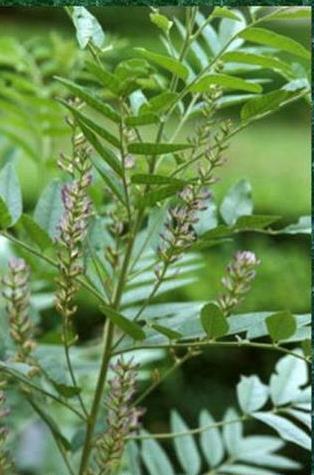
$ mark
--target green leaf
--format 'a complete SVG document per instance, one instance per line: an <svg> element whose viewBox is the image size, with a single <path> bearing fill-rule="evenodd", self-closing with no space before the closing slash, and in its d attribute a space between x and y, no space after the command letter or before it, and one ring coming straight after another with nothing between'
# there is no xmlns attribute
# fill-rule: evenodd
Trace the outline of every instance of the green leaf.
<svg viewBox="0 0 314 475"><path fill-rule="evenodd" d="M220 212L225 222L229 225L234 225L239 217L249 215L253 212L253 205L251 195L251 186L249 182L243 179L242 179L230 188L222 203L220 207Z"/></svg>
<svg viewBox="0 0 314 475"><path fill-rule="evenodd" d="M72 113L75 119L76 119L80 126L85 126L93 131L102 138L114 146L119 149L120 147L120 143L118 139L104 128L96 123L85 115L67 103L63 101L62 102Z"/></svg>
<svg viewBox="0 0 314 475"><path fill-rule="evenodd" d="M133 126L137 126L153 124L157 122L158 122L158 117L156 114L150 113L143 113L143 114L136 116L131 116L127 117L125 121L126 125Z"/></svg>
<svg viewBox="0 0 314 475"><path fill-rule="evenodd" d="M145 206L152 206L156 204L158 202L160 202L174 195L180 190L182 189L182 185L167 185L155 191L151 191L145 194L145 196L140 198L138 202L138 206L140 207Z"/></svg>
<svg viewBox="0 0 314 475"><path fill-rule="evenodd" d="M120 202L126 205L125 195L124 194L124 190L121 184L113 173L99 158L95 157L90 157L90 160L108 187L112 192L116 196Z"/></svg>
<svg viewBox="0 0 314 475"><path fill-rule="evenodd" d="M159 333L160 333L165 336L170 340L177 340L181 338L182 336L182 334L176 331L161 325L157 324L152 324L151 327Z"/></svg>
<svg viewBox="0 0 314 475"><path fill-rule="evenodd" d="M141 475L140 460L140 453L139 448L135 441L132 441L132 440L127 442L125 451L126 453L127 462L127 466L130 470L130 474L135 475Z"/></svg>
<svg viewBox="0 0 314 475"><path fill-rule="evenodd" d="M66 398L72 398L77 395L81 393L81 388L74 386L69 385L55 381L49 378L49 380L60 395Z"/></svg>
<svg viewBox="0 0 314 475"><path fill-rule="evenodd" d="M272 413L264 412L257 412L252 414L255 418L264 423L275 430L279 434L282 439L287 441L292 442L307 450L311 451L311 440L310 436L294 424L283 417Z"/></svg>
<svg viewBox="0 0 314 475"><path fill-rule="evenodd" d="M242 431L243 433L243 427L242 423L239 419L239 414L232 408L228 408L223 419L226 423L223 427L223 436L224 440L228 453L232 456L236 457L240 451L241 444L243 440Z"/></svg>
<svg viewBox="0 0 314 475"><path fill-rule="evenodd" d="M70 442L66 439L60 431L60 430L56 422L52 418L48 412L47 412L40 406L33 399L28 396L26 396L29 401L29 402L33 408L44 422L46 423L56 439L57 439L66 451L70 451L71 450L71 446Z"/></svg>
<svg viewBox="0 0 314 475"><path fill-rule="evenodd" d="M290 313L286 311L282 311L271 315L265 320L268 331L273 341L278 342L278 341L287 339L293 336L297 328L296 321L295 317Z"/></svg>
<svg viewBox="0 0 314 475"><path fill-rule="evenodd" d="M101 48L105 40L105 36L103 31L99 23L95 17L85 8L81 6L75 6L72 10L72 19L76 29L76 34L79 45L81 49L85 49L89 42L92 42L97 47Z"/></svg>
<svg viewBox="0 0 314 475"><path fill-rule="evenodd" d="M53 239L54 239L59 235L59 231L58 227L61 219L64 212L64 207L62 202L61 193L62 185L59 180L54 179L43 191L37 203L34 213L34 219L36 223L38 223L41 228L47 231L48 235Z"/></svg>
<svg viewBox="0 0 314 475"><path fill-rule="evenodd" d="M291 73L291 69L290 65L282 61L275 58L276 57L271 57L245 52L239 51L235 52L227 52L223 55L221 59L226 62L231 62L245 64L257 65L266 68L277 70L283 72L287 74Z"/></svg>
<svg viewBox="0 0 314 475"><path fill-rule="evenodd" d="M12 219L6 204L2 198L0 196L0 229L3 230L8 228L11 224Z"/></svg>
<svg viewBox="0 0 314 475"><path fill-rule="evenodd" d="M220 238L224 237L229 236L232 234L232 229L225 225L218 225L218 226L205 232L201 237L202 240L208 240Z"/></svg>
<svg viewBox="0 0 314 475"><path fill-rule="evenodd" d="M53 246L53 242L46 230L41 227L32 217L24 213L19 221L24 229L29 238L43 251L48 248Z"/></svg>
<svg viewBox="0 0 314 475"><path fill-rule="evenodd" d="M302 360L291 355L287 355L279 360L276 365L275 371L271 376L269 385L271 398L275 406L288 404L298 399L301 392L301 388L308 382L308 373L307 364ZM301 351L297 350L297 354L301 355Z"/></svg>
<svg viewBox="0 0 314 475"><path fill-rule="evenodd" d="M146 59L158 65L176 75L183 80L187 79L188 75L188 69L179 61L169 56L162 55L154 53L143 48L135 48L136 52Z"/></svg>
<svg viewBox="0 0 314 475"><path fill-rule="evenodd" d="M161 155L175 152L191 148L191 144L157 143L131 143L128 147L128 152L140 155Z"/></svg>
<svg viewBox="0 0 314 475"><path fill-rule="evenodd" d="M242 19L237 16L234 12L226 7L221 7L217 6L211 14L210 16L213 18L219 17L224 18L226 18L237 21L242 21Z"/></svg>
<svg viewBox="0 0 314 475"><path fill-rule="evenodd" d="M67 87L72 94L81 99L88 105L95 110L99 112L116 123L120 123L120 116L112 107L107 104L97 96L86 88L81 87L73 82L66 79L60 77L56 77L57 80Z"/></svg>
<svg viewBox="0 0 314 475"><path fill-rule="evenodd" d="M301 342L301 346L304 354L304 356L308 358L312 356L312 344L311 339L306 339Z"/></svg>
<svg viewBox="0 0 314 475"><path fill-rule="evenodd" d="M216 427L212 427L201 433L200 438L200 444L204 455L210 467L214 467L218 465L223 460L224 452L224 448L222 439L220 433L219 429ZM210 425L214 425L215 421L207 410L202 410L200 414L200 421L199 426L203 428Z"/></svg>
<svg viewBox="0 0 314 475"><path fill-rule="evenodd" d="M269 394L268 386L264 385L257 376L253 375L248 377L242 376L236 388L237 392L238 401L240 406L242 410L245 414L250 414L253 412L258 410L265 405L268 398Z"/></svg>
<svg viewBox="0 0 314 475"><path fill-rule="evenodd" d="M201 313L201 322L204 329L208 337L211 339L219 338L227 334L229 329L229 325L227 320L219 306L213 303L208 303L202 308Z"/></svg>
<svg viewBox="0 0 314 475"><path fill-rule="evenodd" d="M150 17L151 22L166 33L170 33L169 32L173 24L173 22L169 20L166 16L162 15L157 11L156 12L150 13L149 17Z"/></svg>
<svg viewBox="0 0 314 475"><path fill-rule="evenodd" d="M299 218L298 222L290 225L280 230L280 233L289 234L311 234L312 230L311 221L311 216L303 216Z"/></svg>
<svg viewBox="0 0 314 475"><path fill-rule="evenodd" d="M119 313L109 307L102 305L100 308L103 313L116 325L126 334L135 340L142 340L145 338L145 334L141 327L136 323L128 319Z"/></svg>
<svg viewBox="0 0 314 475"><path fill-rule="evenodd" d="M241 119L246 122L254 117L257 117L269 112L277 110L288 99L293 95L291 92L280 89L282 90L272 91L259 97L252 98L246 103L244 105L241 110Z"/></svg>
<svg viewBox="0 0 314 475"><path fill-rule="evenodd" d="M120 90L121 84L119 80L115 75L108 71L103 67L100 66L93 62L86 61L86 66L89 72L94 76L96 81L101 83L101 84L109 89L113 94L118 95Z"/></svg>
<svg viewBox="0 0 314 475"><path fill-rule="evenodd" d="M120 177L123 176L123 170L121 164L112 151L106 147L100 142L92 131L87 127L81 124L80 126L82 131L86 138L91 144L98 153L101 158L108 164L110 168L114 170Z"/></svg>
<svg viewBox="0 0 314 475"><path fill-rule="evenodd" d="M201 460L198 451L196 443L192 435L185 435L174 438L175 451L179 461L184 471L190 475L198 475L201 467ZM177 412L173 411L171 414L171 431L175 433L176 432L184 432L189 430L188 426Z"/></svg>
<svg viewBox="0 0 314 475"><path fill-rule="evenodd" d="M177 100L178 96L178 94L173 92L168 91L160 94L154 97L144 104L142 106L140 110L140 114L148 112L159 113L169 109L173 103Z"/></svg>
<svg viewBox="0 0 314 475"><path fill-rule="evenodd" d="M224 74L211 74L203 77L190 87L191 92L203 93L209 91L212 85L218 85L224 88L231 89L240 90L257 93L262 93L262 86L237 77Z"/></svg>
<svg viewBox="0 0 314 475"><path fill-rule="evenodd" d="M251 27L239 33L238 36L252 42L273 47L278 49L306 59L310 59L310 52L306 48L296 41L288 37L274 32L263 28Z"/></svg>
<svg viewBox="0 0 314 475"><path fill-rule="evenodd" d="M143 440L141 453L143 461L145 466L148 471L149 475L161 475L159 474L168 475L175 475L168 457L162 447L153 439L147 439Z"/></svg>
<svg viewBox="0 0 314 475"><path fill-rule="evenodd" d="M278 216L256 215L249 215L247 216L240 216L234 225L233 229L238 230L256 230L263 229L268 226L274 222L278 221L282 217Z"/></svg>
<svg viewBox="0 0 314 475"><path fill-rule="evenodd" d="M293 7L283 7L279 8L274 12L269 15L267 15L267 21L272 20L289 20L310 19L311 17L311 8L309 7L304 7L297 6Z"/></svg>
<svg viewBox="0 0 314 475"><path fill-rule="evenodd" d="M178 185L183 186L187 183L185 181L174 178L167 176L160 175L142 174L134 174L131 178L132 183L137 184L163 184Z"/></svg>
<svg viewBox="0 0 314 475"><path fill-rule="evenodd" d="M11 160L0 170L0 196L3 200L11 217L11 225L17 222L22 213L22 197L20 185L15 169L14 165Z"/></svg>

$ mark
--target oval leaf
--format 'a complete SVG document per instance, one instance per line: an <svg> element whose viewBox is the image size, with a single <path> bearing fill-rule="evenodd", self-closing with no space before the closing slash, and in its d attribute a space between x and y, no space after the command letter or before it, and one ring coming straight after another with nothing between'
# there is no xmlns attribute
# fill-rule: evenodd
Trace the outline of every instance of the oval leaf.
<svg viewBox="0 0 314 475"><path fill-rule="evenodd" d="M286 311L282 311L271 315L267 317L265 321L266 323L267 329L273 341L278 342L278 341L287 339L293 336L296 331L297 327L296 320L294 316L290 313Z"/></svg>
<svg viewBox="0 0 314 475"><path fill-rule="evenodd" d="M188 69L179 61L171 57L154 53L143 48L134 48L141 56L150 61L162 67L167 70L176 75L180 78L184 80L188 77Z"/></svg>
<svg viewBox="0 0 314 475"><path fill-rule="evenodd" d="M211 339L219 338L227 334L229 329L229 325L226 318L223 313L219 306L213 303L208 303L202 308L201 313L201 322L204 329L208 337Z"/></svg>
<svg viewBox="0 0 314 475"><path fill-rule="evenodd" d="M224 74L212 74L214 75L209 75L202 78L190 87L190 90L193 92L203 93L208 91L212 85L218 85L224 88L231 89L240 90L257 93L262 93L262 86L237 77Z"/></svg>

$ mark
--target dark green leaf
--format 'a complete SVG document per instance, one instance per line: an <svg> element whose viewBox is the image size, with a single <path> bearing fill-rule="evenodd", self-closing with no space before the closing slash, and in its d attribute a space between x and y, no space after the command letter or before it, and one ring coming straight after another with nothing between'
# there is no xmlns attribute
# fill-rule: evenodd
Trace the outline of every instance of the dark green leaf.
<svg viewBox="0 0 314 475"><path fill-rule="evenodd" d="M242 230L249 229L247 230L263 229L268 226L274 222L279 220L281 216L253 215L249 215L247 216L241 216L239 217L234 225L234 229L237 230Z"/></svg>
<svg viewBox="0 0 314 475"><path fill-rule="evenodd" d="M49 236L54 239L59 235L59 231L58 227L64 211L64 209L61 197L61 190L62 186L59 180L53 180L43 191L37 203L34 213L34 219L39 225L42 229L46 230Z"/></svg>
<svg viewBox="0 0 314 475"><path fill-rule="evenodd" d="M120 86L121 86L119 79L113 74L108 71L103 67L101 67L98 65L94 63L86 61L86 66L89 72L94 76L96 80L105 86L112 92L115 94L118 94L120 90Z"/></svg>
<svg viewBox="0 0 314 475"><path fill-rule="evenodd" d="M161 325L157 324L152 324L151 327L159 333L160 333L165 336L171 340L177 340L181 338L182 336L182 334L176 331Z"/></svg>
<svg viewBox="0 0 314 475"><path fill-rule="evenodd" d="M152 124L158 122L158 116L152 113L143 113L143 114L136 116L131 116L127 117L125 121L126 125L133 126L147 125Z"/></svg>
<svg viewBox="0 0 314 475"><path fill-rule="evenodd" d="M141 327L137 323L130 320L125 317L119 313L109 307L105 306L101 306L100 308L103 313L118 327L126 334L133 338L135 340L142 340L145 338L145 334Z"/></svg>
<svg viewBox="0 0 314 475"><path fill-rule="evenodd" d="M134 174L131 178L132 183L137 184L164 184L179 185L183 186L186 183L182 180L181 180L167 176L160 175L138 174Z"/></svg>
<svg viewBox="0 0 314 475"><path fill-rule="evenodd" d="M112 107L107 104L97 96L86 88L81 87L73 82L66 79L60 77L56 77L57 80L67 87L72 94L81 99L88 105L116 123L120 123L120 116Z"/></svg>
<svg viewBox="0 0 314 475"><path fill-rule="evenodd" d="M207 240L219 238L228 236L233 233L232 232L231 228L225 225L220 225L218 226L205 232L201 237L202 240Z"/></svg>
<svg viewBox="0 0 314 475"><path fill-rule="evenodd" d="M9 227L11 224L12 219L8 209L4 201L0 196L0 229L3 230Z"/></svg>
<svg viewBox="0 0 314 475"><path fill-rule="evenodd" d="M155 96L142 106L140 110L140 114L149 112L156 113L160 113L164 111L164 110L168 110L173 103L177 100L178 96L178 94L173 92L167 91Z"/></svg>
<svg viewBox="0 0 314 475"><path fill-rule="evenodd" d="M251 118L259 116L268 112L273 111L279 108L282 103L294 95L292 93L284 90L276 90L258 97L252 98L242 107L241 112L241 119L244 121L250 120Z"/></svg>
<svg viewBox="0 0 314 475"><path fill-rule="evenodd" d="M265 321L269 334L274 342L278 342L278 341L287 339L293 336L297 328L296 320L294 316L290 313L286 311L282 311L271 315L267 317Z"/></svg>
<svg viewBox="0 0 314 475"><path fill-rule="evenodd" d="M208 75L202 78L190 87L190 90L193 92L203 93L209 91L212 85L218 85L224 88L248 91L248 92L261 93L262 89L261 85L253 83L243 79L237 77L224 74L211 74L213 75Z"/></svg>
<svg viewBox="0 0 314 475"><path fill-rule="evenodd" d="M307 357L311 357L312 355L312 343L311 339L305 339L307 340L303 340L301 344L303 352L306 358Z"/></svg>
<svg viewBox="0 0 314 475"><path fill-rule="evenodd" d="M94 166L105 182L114 195L124 204L126 204L124 192L123 188L120 183L114 175L112 171L99 159L96 157L89 157Z"/></svg>
<svg viewBox="0 0 314 475"><path fill-rule="evenodd" d="M54 387L60 395L66 398L72 398L77 395L81 393L81 388L80 388L76 386L72 386L57 382L50 379L50 381L53 385Z"/></svg>
<svg viewBox="0 0 314 475"><path fill-rule="evenodd" d="M201 322L204 329L208 337L211 339L219 338L227 334L229 329L229 325L227 320L219 306L213 303L208 303L202 308L201 313Z"/></svg>
<svg viewBox="0 0 314 475"><path fill-rule="evenodd" d="M104 128L99 125L82 113L67 103L63 102L66 107L71 111L75 118L78 122L80 126L85 126L93 131L102 138L104 139L117 148L120 148L120 143L118 139Z"/></svg>
<svg viewBox="0 0 314 475"><path fill-rule="evenodd" d="M239 33L238 36L252 42L269 46L276 48L283 51L286 51L292 54L303 58L310 59L310 52L302 45L296 41L288 37L274 32L263 28L251 27Z"/></svg>
<svg viewBox="0 0 314 475"><path fill-rule="evenodd" d="M43 251L53 245L53 242L46 230L41 227L30 215L23 214L19 222L21 224L29 238Z"/></svg>
<svg viewBox="0 0 314 475"><path fill-rule="evenodd" d="M138 202L139 207L144 206L152 206L158 202L159 202L174 195L180 190L182 189L182 185L169 185L161 188L155 191L151 191L145 194L145 196L140 198L139 203Z"/></svg>
<svg viewBox="0 0 314 475"><path fill-rule="evenodd" d="M171 57L154 53L143 48L135 48L136 52L148 60L162 67L167 70L176 75L180 78L184 80L188 77L188 69L178 60Z"/></svg>
<svg viewBox="0 0 314 475"><path fill-rule="evenodd" d="M123 174L123 170L121 164L112 151L106 147L100 142L92 131L87 127L81 124L80 126L84 135L98 153L101 158L120 176L124 175Z"/></svg>
<svg viewBox="0 0 314 475"><path fill-rule="evenodd" d="M9 161L0 171L0 197L2 198L6 205L11 217L11 223L9 224L14 224L18 220L22 213L22 197L20 185L15 169L13 162Z"/></svg>
<svg viewBox="0 0 314 475"><path fill-rule="evenodd" d="M156 143L133 143L128 146L128 151L135 154L142 155L159 155L176 152L181 150L185 150L191 148L190 144Z"/></svg>

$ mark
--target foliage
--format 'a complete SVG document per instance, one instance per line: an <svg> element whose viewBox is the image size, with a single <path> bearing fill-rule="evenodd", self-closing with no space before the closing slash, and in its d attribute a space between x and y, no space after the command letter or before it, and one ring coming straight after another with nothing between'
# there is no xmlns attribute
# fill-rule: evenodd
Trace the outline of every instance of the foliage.
<svg viewBox="0 0 314 475"><path fill-rule="evenodd" d="M288 442L309 450L309 434L297 424L309 426L309 392L307 370L309 359L310 315L292 315L289 311L236 314L237 306L250 290L262 256L240 250L231 260L221 281L225 292L210 302L159 302L158 298L195 280L193 274L201 265L200 250L219 245L243 232L282 234L310 233L307 216L288 226L278 226L279 216L253 214L251 185L243 179L234 184L219 205L212 194L219 169L225 166L228 144L234 135L256 121L299 99L310 101L309 52L300 44L263 26L278 20L308 18L308 8L248 9L244 12L216 6L206 19L196 7L185 7L185 22L168 18L153 8L150 19L161 32L164 54L136 48L127 59L115 58L115 64L109 68L106 55L110 47L98 21L84 7L67 7L81 49L62 70L49 63L47 49L40 53L36 41L21 52L17 43L11 42L1 60L4 89L3 99L11 118L0 123L0 132L30 156L42 171L56 162L51 146L56 130L71 136L71 145L58 160L61 175L46 186L32 213L23 213L22 196L11 153L0 171L0 232L24 259L11 261L2 285L9 318L5 319L1 367L6 392L21 396L20 416L26 419L23 404L29 405L42 423L47 426L61 457L41 464L40 471L86 475L93 473L122 474L159 473L208 473L271 474L299 468L298 462L276 453ZM143 412L138 406L163 380L157 375L151 383L144 363L155 363L168 352L174 355L174 363L165 376L210 345L227 349L249 347L286 354L277 363L267 386L256 375L242 377L236 389L240 413L229 407L222 422L216 423L207 408L200 414L200 426L192 430L175 410L171 415L171 433L149 434L140 428ZM99 306L104 326L103 341L84 346L76 333L77 292L80 288L92 295ZM52 306L54 293L59 316L52 345L34 331L42 309ZM278 435L242 435L243 424L253 419L276 431ZM266 69L278 75L282 87L264 92L265 78L260 73ZM234 104L242 106L236 123L220 114ZM157 439L173 439L174 459L170 459ZM182 139L177 139L185 123L192 119L198 124ZM144 380L147 388L137 396L135 378ZM293 64L280 58L282 50L293 56ZM20 62L21 78L13 60L15 54ZM0 458L8 466L6 447ZM18 469L27 469L18 456ZM34 281L29 283L29 267ZM199 445L193 436L200 434ZM137 361L129 362L129 353Z"/></svg>

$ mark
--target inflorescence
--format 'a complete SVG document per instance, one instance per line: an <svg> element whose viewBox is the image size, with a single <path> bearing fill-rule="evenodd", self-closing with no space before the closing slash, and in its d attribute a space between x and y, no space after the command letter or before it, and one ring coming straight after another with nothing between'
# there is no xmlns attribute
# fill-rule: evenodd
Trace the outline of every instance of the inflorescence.
<svg viewBox="0 0 314 475"><path fill-rule="evenodd" d="M256 277L256 269L260 262L254 253L249 251L239 251L234 256L232 260L228 265L226 270L226 274L222 279L222 284L225 289L225 293L220 296L217 302L223 311L225 315L229 315L234 308L236 306L243 300L244 296L250 289L251 282Z"/></svg>

